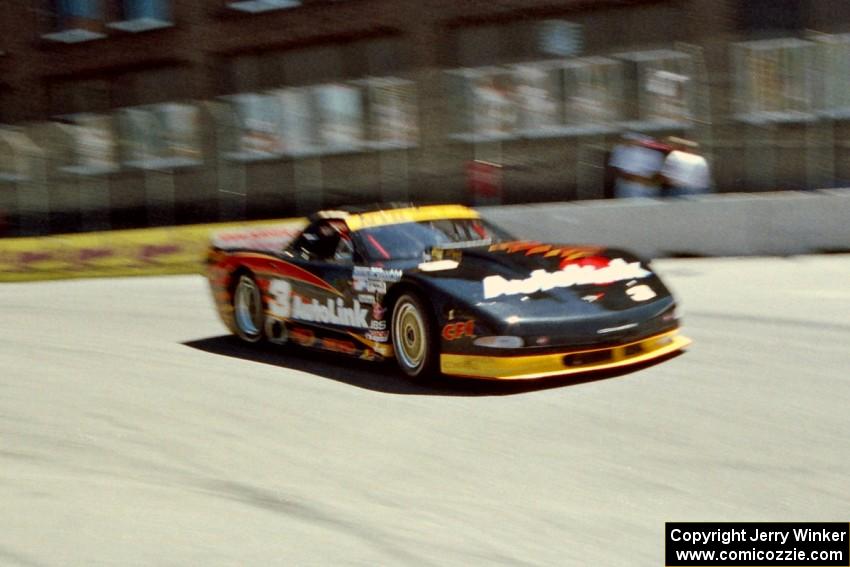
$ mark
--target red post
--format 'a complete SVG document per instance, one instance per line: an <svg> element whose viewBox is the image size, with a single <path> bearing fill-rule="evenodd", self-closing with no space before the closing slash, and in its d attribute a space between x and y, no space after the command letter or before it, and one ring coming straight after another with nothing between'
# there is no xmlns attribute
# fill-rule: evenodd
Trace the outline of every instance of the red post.
<svg viewBox="0 0 850 567"><path fill-rule="evenodd" d="M498 164L481 160L472 160L467 163L466 168L467 184L469 189L471 200L475 205L492 205L501 203L502 193L502 166Z"/></svg>

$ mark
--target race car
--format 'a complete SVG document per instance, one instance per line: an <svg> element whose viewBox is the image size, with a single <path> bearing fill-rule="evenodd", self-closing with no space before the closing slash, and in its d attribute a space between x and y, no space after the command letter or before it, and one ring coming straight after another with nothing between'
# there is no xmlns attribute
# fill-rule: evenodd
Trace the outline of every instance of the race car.
<svg viewBox="0 0 850 567"><path fill-rule="evenodd" d="M482 219L477 211L460 205L432 205L322 211L310 217L303 226L250 230L214 236L208 257L208 278L220 318L235 335L248 342L290 343L375 360L395 358L402 371L410 377L445 375L489 379L532 379L619 367L658 358L686 347L691 341L680 334L675 299L647 263L625 251L585 245L559 245L516 239Z"/></svg>

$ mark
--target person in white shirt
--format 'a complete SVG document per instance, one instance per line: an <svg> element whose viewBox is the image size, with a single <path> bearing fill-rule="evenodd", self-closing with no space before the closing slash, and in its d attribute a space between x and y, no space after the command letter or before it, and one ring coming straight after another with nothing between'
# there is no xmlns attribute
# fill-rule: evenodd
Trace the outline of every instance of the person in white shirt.
<svg viewBox="0 0 850 567"><path fill-rule="evenodd" d="M709 166L705 158L697 153L698 143L678 138L670 138L669 142L675 149L667 155L661 170L661 175L668 187L670 196L684 196L708 193L712 184Z"/></svg>
<svg viewBox="0 0 850 567"><path fill-rule="evenodd" d="M609 164L614 170L616 175L615 184L615 197L620 198L649 197L658 197L660 191L659 174L664 162L664 153L647 145L651 139L635 134L625 134L622 141L613 149Z"/></svg>

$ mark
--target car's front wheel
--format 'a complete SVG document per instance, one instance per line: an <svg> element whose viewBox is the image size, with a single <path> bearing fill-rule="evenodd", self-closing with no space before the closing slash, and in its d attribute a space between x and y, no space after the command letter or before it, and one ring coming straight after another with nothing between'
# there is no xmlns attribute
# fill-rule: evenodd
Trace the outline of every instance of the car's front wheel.
<svg viewBox="0 0 850 567"><path fill-rule="evenodd" d="M438 356L437 347L431 329L431 323L429 315L421 300L415 294L407 293L400 296L394 305L392 320L392 340L396 361L404 373L411 377L427 377L435 373L438 363Z"/></svg>
<svg viewBox="0 0 850 567"><path fill-rule="evenodd" d="M237 335L243 340L249 342L258 342L263 336L263 328L265 316L261 290L253 276L246 274L241 274L234 289L233 296L234 319Z"/></svg>

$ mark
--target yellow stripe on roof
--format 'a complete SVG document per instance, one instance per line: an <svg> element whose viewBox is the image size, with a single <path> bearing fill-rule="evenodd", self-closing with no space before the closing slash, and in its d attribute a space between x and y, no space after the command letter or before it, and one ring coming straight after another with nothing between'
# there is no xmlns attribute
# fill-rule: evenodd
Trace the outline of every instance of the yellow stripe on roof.
<svg viewBox="0 0 850 567"><path fill-rule="evenodd" d="M411 222L418 222L448 219L477 219L481 217L477 211L461 205L433 205L427 206L384 210L358 214L352 214L344 219L351 231L356 231L366 228Z"/></svg>

